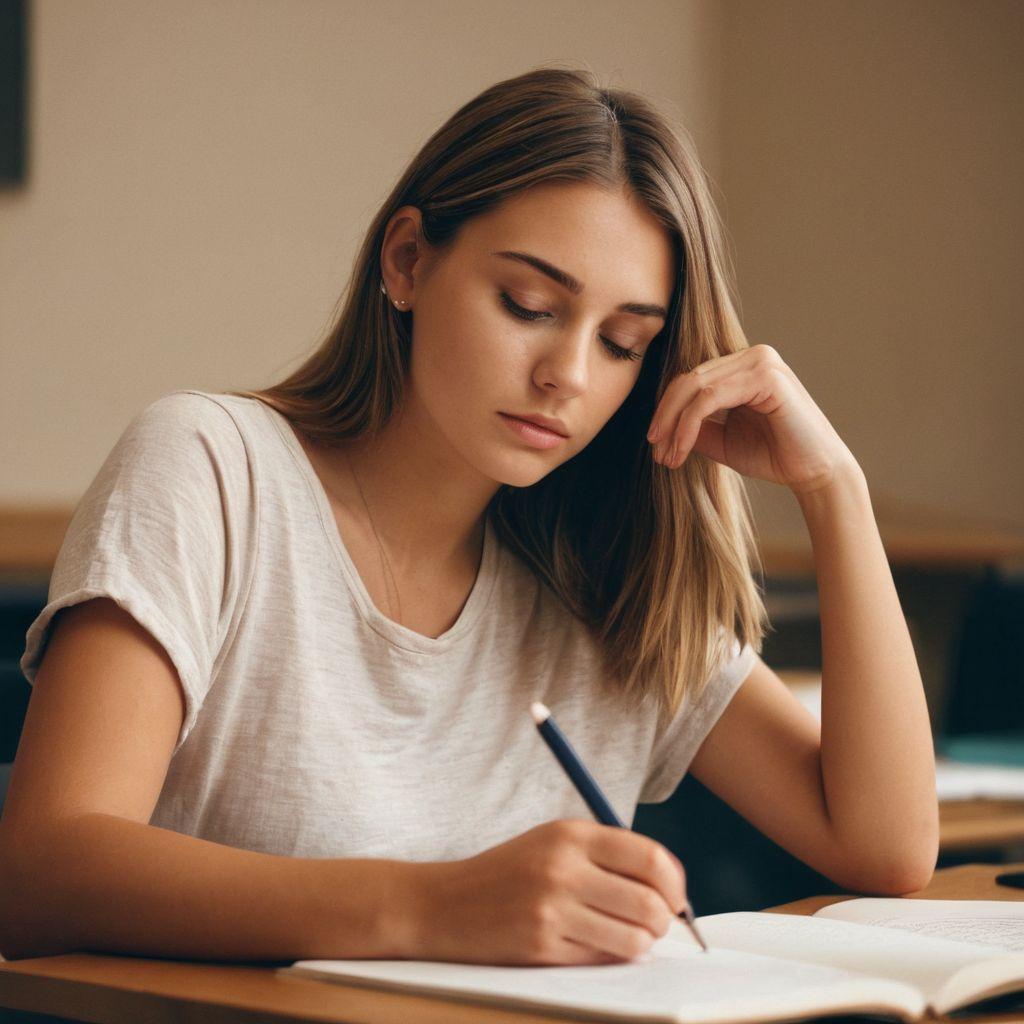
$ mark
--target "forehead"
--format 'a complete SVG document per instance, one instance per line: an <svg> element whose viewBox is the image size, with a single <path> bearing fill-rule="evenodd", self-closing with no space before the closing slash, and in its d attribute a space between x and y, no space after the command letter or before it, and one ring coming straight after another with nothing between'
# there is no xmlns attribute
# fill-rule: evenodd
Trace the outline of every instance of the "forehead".
<svg viewBox="0 0 1024 1024"><path fill-rule="evenodd" d="M625 298L638 301L665 302L672 291L676 274L675 256L669 232L643 204L624 191L611 191L590 183L546 183L513 196L494 209L467 222L460 241L468 256L512 269L516 266L512 261L496 259L488 254L496 250L516 250L532 253L565 270L584 283L586 293L599 291L617 295L629 291ZM520 265L521 273L535 274L529 267Z"/></svg>

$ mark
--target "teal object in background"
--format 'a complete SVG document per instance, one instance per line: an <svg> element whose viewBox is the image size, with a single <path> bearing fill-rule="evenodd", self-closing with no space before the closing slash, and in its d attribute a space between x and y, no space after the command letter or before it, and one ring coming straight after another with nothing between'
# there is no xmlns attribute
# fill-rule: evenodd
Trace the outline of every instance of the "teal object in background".
<svg viewBox="0 0 1024 1024"><path fill-rule="evenodd" d="M968 763L1011 766L1024 766L1024 732L1020 731L963 734L959 736L942 738L936 742L937 753L954 760Z"/></svg>

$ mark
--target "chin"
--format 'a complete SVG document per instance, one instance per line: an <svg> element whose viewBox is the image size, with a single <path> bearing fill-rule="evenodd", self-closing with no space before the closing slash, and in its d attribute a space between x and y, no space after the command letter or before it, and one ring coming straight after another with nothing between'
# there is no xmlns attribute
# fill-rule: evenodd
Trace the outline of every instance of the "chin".
<svg viewBox="0 0 1024 1024"><path fill-rule="evenodd" d="M520 487L529 487L542 479L563 463L566 459L555 459L550 453L525 451L513 453L502 460L500 468L496 466L492 476L498 482L509 486Z"/></svg>

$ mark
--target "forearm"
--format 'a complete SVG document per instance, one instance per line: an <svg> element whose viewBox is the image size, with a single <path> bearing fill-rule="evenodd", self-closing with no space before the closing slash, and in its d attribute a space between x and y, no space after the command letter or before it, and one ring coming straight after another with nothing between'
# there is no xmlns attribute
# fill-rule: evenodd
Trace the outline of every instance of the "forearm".
<svg viewBox="0 0 1024 1024"><path fill-rule="evenodd" d="M866 480L855 462L824 489L797 496L811 536L818 583L822 646L821 764L824 793L837 845L850 852L852 878L864 889L880 885L913 888L929 875L937 854L938 826L933 747L927 707L917 661L872 510Z"/></svg>
<svg viewBox="0 0 1024 1024"><path fill-rule="evenodd" d="M414 864L382 859L301 859L237 849L106 814L86 814L69 821L15 853L10 850L0 860L4 880L0 897L0 952L9 958L55 954L77 949L173 957L227 960L289 960L303 958L368 958L405 956L405 910L410 902Z"/></svg>

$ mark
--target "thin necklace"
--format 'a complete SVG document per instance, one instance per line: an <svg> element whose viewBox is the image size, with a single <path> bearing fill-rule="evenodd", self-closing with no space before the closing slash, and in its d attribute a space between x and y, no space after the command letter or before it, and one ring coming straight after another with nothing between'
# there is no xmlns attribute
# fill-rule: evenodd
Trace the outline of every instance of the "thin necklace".
<svg viewBox="0 0 1024 1024"><path fill-rule="evenodd" d="M389 618L401 624L401 611L400 598L396 581L379 534L377 529L347 447L345 451L346 458L377 543L385 576L385 587ZM398 613L397 619L392 609L390 594L387 589L387 580L389 576L394 590Z"/></svg>

